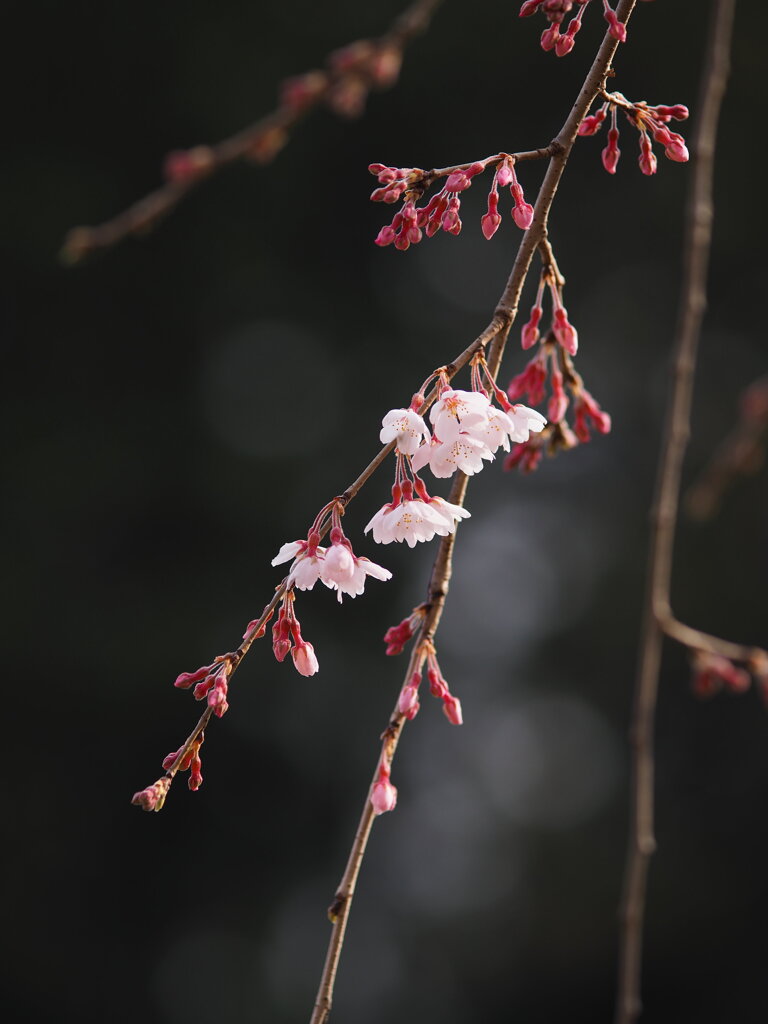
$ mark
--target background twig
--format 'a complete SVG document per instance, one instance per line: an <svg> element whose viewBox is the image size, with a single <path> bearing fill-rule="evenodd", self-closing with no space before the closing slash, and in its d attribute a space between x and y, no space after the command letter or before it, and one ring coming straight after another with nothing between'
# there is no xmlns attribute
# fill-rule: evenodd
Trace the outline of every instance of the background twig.
<svg viewBox="0 0 768 1024"><path fill-rule="evenodd" d="M673 369L673 380L662 439L655 496L652 507L647 586L639 663L630 735L632 747L631 811L622 905L615 1024L632 1024L641 1012L640 987L643 929L649 861L655 849L654 820L654 724L665 620L671 618L670 591L674 539L678 510L682 464L689 433L694 373L699 334L706 303L706 285L713 213L713 170L717 124L728 75L731 33L736 0L714 0L698 110L698 120L692 140L692 163L683 252L683 275Z"/></svg>

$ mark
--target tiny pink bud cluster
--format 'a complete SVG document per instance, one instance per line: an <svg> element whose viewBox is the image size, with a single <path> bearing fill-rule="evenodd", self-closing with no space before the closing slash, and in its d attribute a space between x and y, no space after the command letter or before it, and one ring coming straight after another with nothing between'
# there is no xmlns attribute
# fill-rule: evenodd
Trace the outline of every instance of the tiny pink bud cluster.
<svg viewBox="0 0 768 1024"><path fill-rule="evenodd" d="M201 773L202 765L199 751L204 741L204 732L201 732L199 737L191 746L177 766L175 771L189 771L188 788L195 792L202 784L203 778ZM162 767L167 771L171 771L183 748L172 752L163 760Z"/></svg>
<svg viewBox="0 0 768 1024"><path fill-rule="evenodd" d="M550 24L541 37L541 47L546 51L554 50L557 56L563 57L573 49L576 34L580 31L583 14L591 0L525 0L520 11L520 17L529 17L538 11L544 15ZM620 42L626 42L626 27L619 19L616 12L610 5L607 0L603 0L603 13L609 27L608 32ZM564 32L560 30L565 18L575 7L577 8Z"/></svg>
<svg viewBox="0 0 768 1024"><path fill-rule="evenodd" d="M504 464L505 471L518 468L527 473L537 469L545 450L551 455L591 440L590 427L608 434L612 421L586 389L572 362L578 347L578 337L562 302L562 293L553 273L545 272L541 278L537 295L529 320L522 328L521 343L524 351L539 343L538 351L521 372L514 377L508 386L507 395L512 402L525 397L534 406L544 401L547 383L549 383L549 396L547 402L547 426L541 431L517 444L506 458ZM539 326L543 316L543 297L545 286L549 291L552 303L552 318L549 328L542 338ZM571 402L573 402L575 432L570 427L565 417Z"/></svg>
<svg viewBox="0 0 768 1024"><path fill-rule="evenodd" d="M181 689L188 689L194 685L193 694L196 700L207 699L207 703L218 717L222 717L229 707L227 699L229 676L231 672L232 662L228 656L219 657L210 665L204 666L192 673L185 672L180 674L175 681L174 685Z"/></svg>
<svg viewBox="0 0 768 1024"><path fill-rule="evenodd" d="M391 203L403 200L403 204L390 223L381 228L375 240L376 244L382 247L392 245L403 251L422 240L424 236L431 237L440 230L456 235L462 230L460 194L471 186L473 178L485 171L487 167L497 161L497 165L488 199L487 212L481 217L481 228L486 239L492 238L501 223L498 188L509 184L513 202L512 215L516 225L524 231L531 225L534 209L526 200L514 168L514 159L505 153L496 157L461 166L449 172L439 172L446 175L445 184L421 207L417 207L416 202L430 186L438 172L426 172L418 168L398 168L376 163L369 165L369 171L377 176L380 186L370 195L373 201Z"/></svg>
<svg viewBox="0 0 768 1024"><path fill-rule="evenodd" d="M169 790L172 780L169 776L165 776L143 790L134 794L131 801L133 805L139 806L146 811L160 811L163 806Z"/></svg>
<svg viewBox="0 0 768 1024"><path fill-rule="evenodd" d="M188 150L175 150L168 153L163 164L163 170L164 176L169 183L181 185L190 184L206 176L213 168L215 164L215 156L211 147L200 145Z"/></svg>
<svg viewBox="0 0 768 1024"><path fill-rule="evenodd" d="M447 682L442 674L433 645L425 642L422 646L416 668L411 674L404 685L398 701L398 712L411 721L420 710L419 691L422 680L422 670L425 660L427 665L427 676L431 695L443 702L443 711L451 724L461 725L463 721L460 701L451 694Z"/></svg>
<svg viewBox="0 0 768 1024"><path fill-rule="evenodd" d="M611 112L611 126L608 132L607 146L602 150L602 163L608 173L615 174L620 156L617 114L620 109L639 134L640 153L638 163L643 174L651 175L657 172L657 158L653 152L651 139L664 147L665 156L674 162L685 162L690 158L683 136L669 130L667 125L670 120L684 120L688 115L688 108L681 104L670 106L650 106L644 102L630 103L621 93L605 94L608 98L594 114L586 116L579 128L579 135L595 135L605 120L609 107Z"/></svg>
<svg viewBox="0 0 768 1024"><path fill-rule="evenodd" d="M395 626L390 627L386 632L383 639L387 646L385 653L390 657L402 653L406 644L412 639L424 618L425 611L424 606L419 606L410 615Z"/></svg>
<svg viewBox="0 0 768 1024"><path fill-rule="evenodd" d="M290 651L294 666L302 676L313 676L319 669L319 664L314 652L313 645L303 639L299 623L294 610L294 592L289 588L284 594L279 612L273 628L273 653L278 662L283 662Z"/></svg>
<svg viewBox="0 0 768 1024"><path fill-rule="evenodd" d="M712 697L723 689L732 693L744 693L750 688L751 680L750 674L746 669L735 666L732 661L722 656L701 652L697 652L693 660L691 685L695 695L701 698L707 698Z"/></svg>
<svg viewBox="0 0 768 1024"><path fill-rule="evenodd" d="M341 116L351 118L359 116L362 112L370 89L383 89L392 86L397 80L402 62L402 48L392 41L360 40L330 54L327 61L327 70L316 70L285 80L280 87L280 105L289 114L300 114L324 99L332 110Z"/></svg>

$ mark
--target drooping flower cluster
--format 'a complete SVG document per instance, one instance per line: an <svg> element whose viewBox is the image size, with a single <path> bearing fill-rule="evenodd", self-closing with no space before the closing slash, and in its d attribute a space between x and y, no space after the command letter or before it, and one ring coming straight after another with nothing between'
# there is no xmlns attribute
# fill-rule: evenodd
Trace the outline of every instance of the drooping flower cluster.
<svg viewBox="0 0 768 1024"><path fill-rule="evenodd" d="M576 34L580 31L583 14L591 0L525 0L519 12L520 17L527 17L539 11L545 16L549 24L541 36L541 47L546 51L554 50L558 57L563 57L573 49ZM608 24L610 34L620 42L626 42L626 26L619 19L616 12L610 5L607 0L603 0L603 15ZM576 9L565 31L561 30L565 18L575 7Z"/></svg>
<svg viewBox="0 0 768 1024"><path fill-rule="evenodd" d="M422 640L416 649L411 668L398 698L397 714L408 720L414 719L420 708L419 691L426 661L428 683L431 695L442 701L444 714L451 724L461 725L463 721L460 700L452 695L438 663L434 644L428 640ZM394 719L382 737L382 750L369 797L373 811L377 815L393 810L397 801L397 790L391 781L392 742L394 733L400 726ZM385 638L389 645L387 654L400 653L404 645L412 636L417 623L424 616L424 609L421 605L403 622L387 631Z"/></svg>
<svg viewBox="0 0 768 1024"><path fill-rule="evenodd" d="M200 750L205 738L205 734L203 730L190 747L177 767L177 771L189 771L188 788L192 791L199 789L202 784L203 779L201 770L202 766L200 755ZM162 766L167 771L171 769L180 753L182 748L172 752L164 759Z"/></svg>
<svg viewBox="0 0 768 1024"><path fill-rule="evenodd" d="M364 557L355 555L352 546L341 525L342 504L337 498L320 510L306 539L285 543L272 561L273 566L292 560L278 615L273 628L273 651L277 660L282 662L290 651L295 668L301 675L310 676L318 672L319 664L312 644L303 639L299 622L294 610L295 590L310 591L319 580L327 587L336 591L340 603L345 593L353 598L363 593L367 576L384 581L391 579L391 572ZM330 512L330 547L320 546L322 522Z"/></svg>
<svg viewBox="0 0 768 1024"><path fill-rule="evenodd" d="M431 642L423 642L415 667L402 688L398 702L398 711L411 721L419 711L419 690L422 680L422 674L425 660L427 664L427 675L431 695L443 702L443 711L450 723L456 725L463 724L462 711L460 701L452 695L438 663L434 646Z"/></svg>
<svg viewBox="0 0 768 1024"><path fill-rule="evenodd" d="M216 716L221 718L229 708L228 699L228 686L233 666L233 656L230 654L217 657L210 665L203 666L193 672L182 672L175 681L174 686L180 689L188 689L193 687L193 695L197 701L205 700ZM264 636L265 626L259 632L258 636Z"/></svg>
<svg viewBox="0 0 768 1024"><path fill-rule="evenodd" d="M758 691L764 702L768 705L768 655L757 649L741 668L728 657L698 650L693 652L691 685L695 696L705 699L711 698L723 691L735 694L742 694L750 690L753 678Z"/></svg>
<svg viewBox="0 0 768 1024"><path fill-rule="evenodd" d="M365 528L379 544L405 540L411 548L418 542L453 533L459 520L470 516L466 509L429 494L419 471L428 466L436 478L446 478L459 470L470 476L483 468L484 462L493 460L499 446L510 451L510 442L521 442L544 427L546 420L533 409L511 404L490 375L484 358L480 352L472 360L473 391L453 389L443 368L430 376L413 399L410 409L393 409L384 417L380 438L383 443L395 442L397 461L391 502L382 506ZM437 376L438 399L430 410L431 432L418 412L424 401L424 389ZM499 401L501 409L491 403L489 392Z"/></svg>
<svg viewBox="0 0 768 1024"><path fill-rule="evenodd" d="M674 162L686 162L690 157L683 137L666 126L672 120L682 121L688 117L688 108L682 104L650 106L643 101L632 103L619 92L609 93L603 92L604 101L594 114L586 116L579 127L578 134L584 136L596 134L605 120L610 108L611 122L606 145L602 152L603 166L608 173L615 174L620 154L619 146L618 111L622 111L630 123L639 133L640 154L638 162L643 175L654 175L657 170L657 159L653 151L651 138L664 147L665 156Z"/></svg>
<svg viewBox="0 0 768 1024"><path fill-rule="evenodd" d="M496 167L488 199L488 210L480 221L485 238L490 239L499 227L502 218L498 211L499 201L499 187L509 186L513 204L511 214L518 227L525 231L532 222L534 209L525 199L523 190L517 178L514 157L502 153L486 159L440 171L425 171L419 168L396 168L377 163L369 165L369 171L377 176L380 186L370 195L373 201L391 203L403 200L403 204L389 225L383 226L375 240L376 244L383 247L392 244L398 249L404 251L421 241L424 235L431 237L440 230L456 235L460 233L462 226L460 215L460 194L470 187L473 179L491 166ZM444 176L446 180L442 188L431 196L425 206L417 207L417 203L435 181Z"/></svg>
<svg viewBox="0 0 768 1024"><path fill-rule="evenodd" d="M299 540L284 544L271 564L275 566L293 559L288 578L288 585L302 591L311 590L319 580L331 589L335 589L340 604L344 594L353 597L363 594L367 575L383 581L391 579L391 572L362 556L356 556L339 523L332 527L330 535L330 548L320 546L317 529L311 530L307 540Z"/></svg>
<svg viewBox="0 0 768 1024"><path fill-rule="evenodd" d="M336 113L344 117L354 118L362 113L370 89L386 89L397 81L403 57L402 48L390 39L382 40L360 40L330 54L327 60L327 69L310 71L302 75L287 79L281 84L280 97L281 107L293 113L301 113L321 99Z"/></svg>
<svg viewBox="0 0 768 1024"><path fill-rule="evenodd" d="M521 373L513 378L506 392L511 402L524 397L534 405L544 401L547 382L550 389L547 407L547 426L534 437L517 444L505 460L504 468L508 470L520 467L525 473L536 469L544 452L552 454L575 447L578 443L590 441L592 428L603 434L610 432L611 420L584 386L582 378L575 370L572 359L578 348L577 330L570 324L562 299L562 291L553 272L542 273L535 303L528 321L522 328L521 341L523 349L529 349L538 343L538 351ZM539 328L543 315L543 296L546 285L551 296L552 319L548 330L542 335ZM565 415L573 400L574 429L569 426Z"/></svg>

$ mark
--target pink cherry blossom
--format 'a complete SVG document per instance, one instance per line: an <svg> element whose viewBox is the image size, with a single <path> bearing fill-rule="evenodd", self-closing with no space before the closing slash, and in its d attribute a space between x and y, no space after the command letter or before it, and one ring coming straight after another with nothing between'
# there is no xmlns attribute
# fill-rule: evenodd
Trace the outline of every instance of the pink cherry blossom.
<svg viewBox="0 0 768 1024"><path fill-rule="evenodd" d="M364 533L371 531L375 542L384 544L404 541L411 547L415 547L417 542L431 540L435 535L444 536L454 532L456 523L459 519L469 517L470 513L462 507L451 504L440 498L433 498L428 502L417 500L408 500L396 505L388 504L383 506L373 517L366 527Z"/></svg>
<svg viewBox="0 0 768 1024"><path fill-rule="evenodd" d="M392 578L392 572L364 557L353 557L354 567L352 575L348 579L331 583L324 579L323 580L328 586L337 590L338 601L342 602L342 596L346 594L352 597L358 596L364 592L365 581L367 576L386 582Z"/></svg>

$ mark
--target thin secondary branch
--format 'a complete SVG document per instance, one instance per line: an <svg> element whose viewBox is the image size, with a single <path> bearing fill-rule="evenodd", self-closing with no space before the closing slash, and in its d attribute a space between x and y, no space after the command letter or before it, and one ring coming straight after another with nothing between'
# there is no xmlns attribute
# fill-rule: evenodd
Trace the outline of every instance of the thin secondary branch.
<svg viewBox="0 0 768 1024"><path fill-rule="evenodd" d="M509 330L516 316L523 286L535 251L540 248L544 263L560 277L547 237L547 221L558 185L575 140L579 125L591 106L606 75L618 44L611 34L607 33L565 124L550 147L552 155L534 207L533 219L521 242L511 273L497 307L494 319L484 333L493 331L488 360L489 369L495 377L500 364ZM325 1024L330 1014L336 975L356 885L375 815L368 791L346 867L329 913L333 927L310 1024ZM433 638L442 614L451 575L455 533L442 538L432 570L424 619L409 662L406 679L412 674L420 647ZM405 720L396 705L385 734L389 761L393 759ZM452 504L463 504L468 477L458 472L448 499ZM617 9L618 18L626 24L637 0L620 0ZM480 347L473 343L465 354Z"/></svg>
<svg viewBox="0 0 768 1024"><path fill-rule="evenodd" d="M366 90L378 85L373 67L382 54L390 55L395 64L394 81L400 56L405 45L427 29L432 16L443 0L417 0L397 18L389 30L377 40L359 44L359 54L337 67L331 61L327 70L307 73L306 87L299 102L284 99L276 110L243 130L213 146L197 147L185 154L186 171L130 206L117 216L95 227L75 227L67 234L60 256L66 263L75 264L95 251L112 247L127 237L147 233L200 183L227 166L243 158L262 164L269 163L285 144L288 134L306 114L319 105L331 99L341 85L361 83Z"/></svg>
<svg viewBox="0 0 768 1024"><path fill-rule="evenodd" d="M664 629L674 620L670 607L670 590L674 537L678 511L682 464L689 433L694 370L701 324L706 304L706 285L713 213L712 188L716 128L727 79L735 0L714 0L699 105L699 119L692 146L692 173L685 228L683 281L675 348L673 380L661 446L655 496L651 516L651 533L643 630L630 736L633 750L629 836L621 911L619 967L615 1024L632 1024L641 1012L640 985L643 929L649 861L656 845L654 834L654 763L653 734Z"/></svg>

